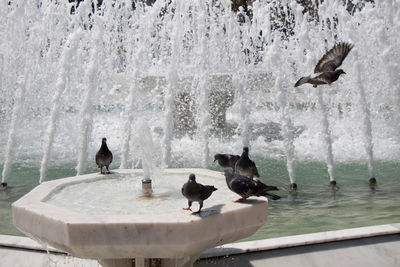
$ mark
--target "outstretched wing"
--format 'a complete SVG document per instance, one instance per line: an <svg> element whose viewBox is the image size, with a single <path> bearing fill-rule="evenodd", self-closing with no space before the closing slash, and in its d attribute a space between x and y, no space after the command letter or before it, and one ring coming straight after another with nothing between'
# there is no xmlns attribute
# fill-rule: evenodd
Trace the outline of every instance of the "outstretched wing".
<svg viewBox="0 0 400 267"><path fill-rule="evenodd" d="M336 45L323 56L319 61L316 66L314 70L314 73L324 72L329 71L333 71L341 65L343 61L346 57L353 47L353 45L348 43L343 42Z"/></svg>

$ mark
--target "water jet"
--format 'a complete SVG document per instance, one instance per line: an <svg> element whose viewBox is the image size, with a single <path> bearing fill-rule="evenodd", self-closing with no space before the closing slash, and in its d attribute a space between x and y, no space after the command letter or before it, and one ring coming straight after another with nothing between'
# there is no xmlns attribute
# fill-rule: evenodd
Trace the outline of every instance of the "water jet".
<svg viewBox="0 0 400 267"><path fill-rule="evenodd" d="M234 13L231 0L207 1L158 0L148 7L139 0L134 8L124 0L102 1L102 6L91 7L92 1L80 1L79 5L65 1L16 1L0 1L0 63L0 140L2 171L2 183L7 183L10 189L23 183L25 191L7 190L7 204L37 185L47 180L94 172L93 157L101 136L109 136L112 142L115 162L123 168L145 168L140 144L146 134L137 134L141 129L135 122L141 119L146 121L156 149L152 156L165 167L205 166L210 155L218 153L238 154L244 144L250 145L264 182L274 181L281 189L292 183L298 183L297 200L304 198L311 202L320 194L318 212L324 213L331 192L319 191L327 168L329 177L337 180L348 194L338 194L336 198L349 197L338 213L352 209L369 211L368 215L359 217L359 225L366 220L376 223L393 218L383 213L386 199L396 199L400 142L398 126L400 121L399 56L398 50L400 23L399 6L396 1L362 1L352 6L350 1L317 1L313 6L302 6L302 1L254 1L250 13ZM296 78L314 67L320 55L339 41L352 42L354 49L342 64L347 73L333 86L293 88ZM294 227L286 227L285 232L315 229L323 225L337 229L336 220L324 215L325 223L308 227L308 217ZM380 177L380 192L358 192L369 177ZM285 218L291 207L282 201L276 213ZM267 225L257 238L262 238L276 233ZM159 182L156 175L150 174L154 190ZM390 213L396 218L396 210L392 205ZM304 208L296 201L295 208Z"/></svg>

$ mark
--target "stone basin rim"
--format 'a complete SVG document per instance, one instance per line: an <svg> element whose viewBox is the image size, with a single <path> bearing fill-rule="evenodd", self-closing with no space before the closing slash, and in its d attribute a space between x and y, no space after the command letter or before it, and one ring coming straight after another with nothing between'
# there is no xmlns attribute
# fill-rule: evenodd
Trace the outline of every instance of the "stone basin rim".
<svg viewBox="0 0 400 267"><path fill-rule="evenodd" d="M64 207L56 206L50 203L45 202L53 193L67 186L84 182L89 182L103 179L107 179L107 175L102 175L98 173L92 173L83 175L64 178L44 182L13 203L12 208L23 208L44 216L51 218L56 217L57 221L61 219L64 223L71 224L77 223L82 224L107 223L109 224L144 223L161 223L166 221L171 222L171 214L97 214L97 215L81 213ZM250 199L245 203L234 203L231 201L202 208L202 215L197 215L189 216L191 212L188 212L188 216L172 218L174 223L184 223L193 222L218 213L228 213L248 206L252 204L256 204L269 201L266 199ZM221 179L224 179L222 172L205 169L195 168L181 168L171 169L172 168L162 171L166 174L186 174L195 173L199 175L214 176L221 175ZM143 174L143 169L118 169L112 171L112 174ZM183 206L186 205L186 200L182 196Z"/></svg>

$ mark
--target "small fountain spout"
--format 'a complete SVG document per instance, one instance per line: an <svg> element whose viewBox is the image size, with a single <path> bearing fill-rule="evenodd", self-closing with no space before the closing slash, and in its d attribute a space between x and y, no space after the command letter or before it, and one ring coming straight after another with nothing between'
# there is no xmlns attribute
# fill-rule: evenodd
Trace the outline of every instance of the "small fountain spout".
<svg viewBox="0 0 400 267"><path fill-rule="evenodd" d="M151 196L153 192L152 187L152 180L149 178L146 178L142 179L142 192L144 196L149 197Z"/></svg>
<svg viewBox="0 0 400 267"><path fill-rule="evenodd" d="M340 188L337 186L337 182L335 180L331 180L330 183L330 185L333 191L337 190Z"/></svg>
<svg viewBox="0 0 400 267"><path fill-rule="evenodd" d="M293 191L297 191L297 184L295 183L291 183L290 186L290 190Z"/></svg>
<svg viewBox="0 0 400 267"><path fill-rule="evenodd" d="M369 179L369 185L372 189L373 188L375 187L377 182L375 177L373 177Z"/></svg>

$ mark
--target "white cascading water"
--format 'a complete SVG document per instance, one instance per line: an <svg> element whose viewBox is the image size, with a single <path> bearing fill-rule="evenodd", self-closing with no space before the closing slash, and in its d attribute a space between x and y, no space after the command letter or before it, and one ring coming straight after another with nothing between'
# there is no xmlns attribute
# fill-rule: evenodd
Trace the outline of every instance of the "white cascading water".
<svg viewBox="0 0 400 267"><path fill-rule="evenodd" d="M78 41L81 36L81 31L77 32L72 32L67 41L66 42L67 47L63 49L60 61L60 71L58 74L55 91L51 103L51 112L49 121L47 127L47 139L43 153L40 170L40 174L39 183L40 183L45 179L46 175L48 161L50 157L52 145L54 140L54 136L57 128L57 121L60 110L60 108L62 97L66 90L67 85L66 74L70 73L71 66L69 60L73 55L78 45Z"/></svg>
<svg viewBox="0 0 400 267"><path fill-rule="evenodd" d="M334 164L333 159L332 142L331 131L329 123L328 116L329 116L326 104L324 103L323 94L323 89L319 88L318 87L317 92L318 103L321 113L321 131L322 139L324 143L325 151L325 159L328 171L329 177L331 182L335 181L334 174Z"/></svg>
<svg viewBox="0 0 400 267"><path fill-rule="evenodd" d="M34 56L29 58L25 56L25 53L35 55L34 50L38 48L38 44L37 40L30 40L33 36L34 32L31 33L31 36L27 36L24 29L29 24L29 20L23 14L31 14L33 6L26 1L22 1L21 5L8 13L2 12L4 14L7 21L13 24L12 32L7 32L3 34L3 38L12 38L15 42L4 45L5 48L14 49L15 54L11 55L3 62L4 66L2 67L3 73L8 69L7 63L13 64L5 61L13 61L14 65L19 67L11 75L11 77L2 77L6 82L10 82L11 87L10 90L14 91L14 104L12 108L12 112L5 152L5 156L2 174L2 184L6 184L7 176L9 175L15 152L17 134L20 129L22 117L24 116L24 108L26 95L26 91L31 87L33 74L30 70L30 68L36 68L36 61L38 58ZM31 45L28 45L28 41L32 41ZM2 82L3 87L7 85ZM12 45L16 45L16 47L11 47ZM3 52L1 57L4 58ZM18 26L19 23L22 27Z"/></svg>
<svg viewBox="0 0 400 267"><path fill-rule="evenodd" d="M144 179L150 179L152 176L152 171L154 168L154 163L152 158L154 151L154 146L150 129L147 123L144 119L139 119L136 125L136 127L138 131L136 135L140 147L143 170Z"/></svg>
<svg viewBox="0 0 400 267"><path fill-rule="evenodd" d="M354 64L357 77L357 82L359 93L359 105L362 116L362 126L364 137L364 142L365 150L367 155L367 159L368 167L370 178L375 178L373 151L372 128L370 116L371 116L370 111L369 103L366 98L365 91L363 84L362 75L362 69L359 61Z"/></svg>
<svg viewBox="0 0 400 267"><path fill-rule="evenodd" d="M143 117L148 124L154 139L162 148L160 154L165 166L207 167L209 159L215 153L239 154L243 146L250 146L252 157L286 158L289 181L295 182L295 162L320 160L326 156L329 176L334 179L334 162L358 161L367 162L370 176L375 176L374 160L395 161L400 155L400 138L398 127L400 119L399 52L400 9L398 1L316 1L306 9L296 1L254 1L250 13L242 8L234 12L230 1L158 0L151 6L124 0L106 1L100 7L87 0L79 4L53 0L33 1L14 0L0 2L0 71L0 143L2 168L2 182L6 183L13 163L38 162L41 182L45 180L47 167L66 162L77 166L77 174L88 172L102 137L106 137L115 156L115 163L125 168L139 161L140 153L135 153L135 121ZM302 76L309 75L324 52L340 41L350 42L354 47L341 66L346 72L332 86L324 85L316 89L307 84L295 89L292 85ZM184 122L179 120L178 95L188 89L194 109L192 116L196 135L176 132ZM225 128L220 129L211 122L215 119L210 103L219 104L222 98L227 104L224 116ZM280 136L267 139L262 130L270 122L280 126ZM218 101L213 101L215 88L227 92ZM302 133L294 133L299 126ZM233 92L232 101L228 92Z"/></svg>
<svg viewBox="0 0 400 267"><path fill-rule="evenodd" d="M210 63L209 54L208 52L209 48L209 43L207 35L207 30L206 26L207 20L206 12L207 8L206 3L201 1L198 8L199 12L198 17L198 36L200 39L200 60L199 64L200 70L197 78L198 82L199 115L199 130L198 130L200 142L203 144L203 154L201 167L206 168L209 163L209 142L210 124L211 116L210 118L209 97L210 95L208 67Z"/></svg>
<svg viewBox="0 0 400 267"><path fill-rule="evenodd" d="M93 103L97 96L96 92L98 85L98 81L100 73L100 66L104 65L104 59L101 48L103 41L103 27L101 26L103 18L97 16L94 25L97 23L101 25L95 28L97 30L92 30L91 35L92 33L90 46L92 49L90 52L89 62L85 74L84 84L86 85L83 102L81 106L79 114L80 120L80 135L78 141L79 151L78 164L76 168L77 172L77 176L83 174L87 166L88 152L88 146L92 131L93 117Z"/></svg>

